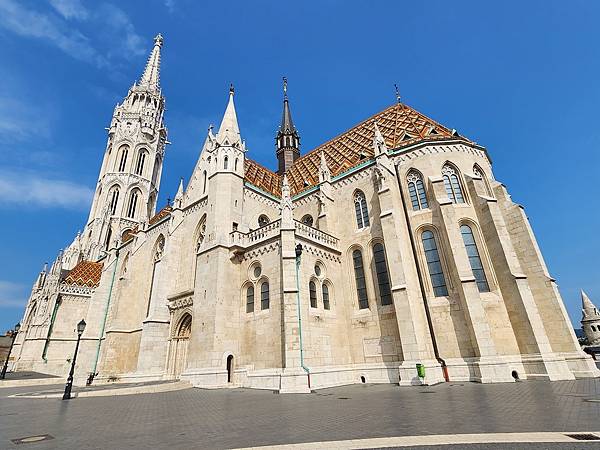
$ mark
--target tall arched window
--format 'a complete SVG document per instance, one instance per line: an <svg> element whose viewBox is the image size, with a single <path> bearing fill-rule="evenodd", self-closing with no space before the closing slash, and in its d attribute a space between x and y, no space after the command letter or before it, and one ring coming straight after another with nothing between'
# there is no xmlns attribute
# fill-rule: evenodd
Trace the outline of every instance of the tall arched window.
<svg viewBox="0 0 600 450"><path fill-rule="evenodd" d="M121 156L118 168L118 171L121 172L125 171L127 161L128 153L128 148L129 147L125 146L121 148Z"/></svg>
<svg viewBox="0 0 600 450"><path fill-rule="evenodd" d="M357 249L353 251L353 264L355 273L355 277L356 285L359 307L361 309L365 309L369 307L364 268L362 254L360 250Z"/></svg>
<svg viewBox="0 0 600 450"><path fill-rule="evenodd" d="M140 151L136 165L135 173L138 175L142 175L144 167L146 156L146 151L142 150L143 151Z"/></svg>
<svg viewBox="0 0 600 450"><path fill-rule="evenodd" d="M159 175L161 164L161 160L160 156L157 156L154 164L152 176L152 185L157 186Z"/></svg>
<svg viewBox="0 0 600 450"><path fill-rule="evenodd" d="M460 230L473 274L475 278L479 292L488 292L490 291L486 276L471 228L467 225L461 225Z"/></svg>
<svg viewBox="0 0 600 450"><path fill-rule="evenodd" d="M392 304L392 299L388 271L385 254L384 246L380 243L376 243L373 247L374 260L380 296L382 305L388 305Z"/></svg>
<svg viewBox="0 0 600 450"><path fill-rule="evenodd" d="M162 258L164 253L165 245L165 237L161 234L158 238L155 245L153 255L153 267L151 281L150 291L148 300L147 305L146 316L150 315L151 305L156 303L157 291L157 284L160 277L160 270Z"/></svg>
<svg viewBox="0 0 600 450"><path fill-rule="evenodd" d="M261 310L269 309L269 283L265 281L261 285Z"/></svg>
<svg viewBox="0 0 600 450"><path fill-rule="evenodd" d="M246 293L246 312L249 313L254 311L254 285L253 287L252 285L247 288Z"/></svg>
<svg viewBox="0 0 600 450"><path fill-rule="evenodd" d="M203 172L203 195L206 191L207 185L207 173L205 169Z"/></svg>
<svg viewBox="0 0 600 450"><path fill-rule="evenodd" d="M236 158L234 162L234 171L236 171L237 173L238 167L238 158Z"/></svg>
<svg viewBox="0 0 600 450"><path fill-rule="evenodd" d="M355 209L357 224L358 228L361 229L369 226L370 224L366 199L365 194L361 191L356 191L354 198Z"/></svg>
<svg viewBox="0 0 600 450"><path fill-rule="evenodd" d="M446 191L449 199L454 203L464 203L464 198L458 174L455 168L449 164L445 164L442 170L442 174Z"/></svg>
<svg viewBox="0 0 600 450"><path fill-rule="evenodd" d="M434 234L428 230L422 233L422 241L431 282L433 289L435 297L447 296L448 292L442 266Z"/></svg>
<svg viewBox="0 0 600 450"><path fill-rule="evenodd" d="M421 175L417 171L411 170L407 177L408 187L411 200L413 210L428 209L428 203L424 185Z"/></svg>
<svg viewBox="0 0 600 450"><path fill-rule="evenodd" d="M329 310L330 308L329 289L328 284L324 283L323 282L322 289L323 306L325 310Z"/></svg>
<svg viewBox="0 0 600 450"><path fill-rule="evenodd" d="M131 192L127 212L127 217L130 218L135 218L136 212L137 202L138 204L139 191L135 190Z"/></svg>
<svg viewBox="0 0 600 450"><path fill-rule="evenodd" d="M110 248L112 237L112 228L109 227L106 237L105 244L105 250L107 250L107 252Z"/></svg>
<svg viewBox="0 0 600 450"><path fill-rule="evenodd" d="M109 208L110 212L111 215L115 215L119 197L119 188L114 188L111 193Z"/></svg>
<svg viewBox="0 0 600 450"><path fill-rule="evenodd" d="M228 169L228 156L225 156L224 158L223 165L223 169L226 170Z"/></svg>
<svg viewBox="0 0 600 450"><path fill-rule="evenodd" d="M314 281L310 281L309 286L309 290L310 306L313 308L317 308L317 302L316 285Z"/></svg>

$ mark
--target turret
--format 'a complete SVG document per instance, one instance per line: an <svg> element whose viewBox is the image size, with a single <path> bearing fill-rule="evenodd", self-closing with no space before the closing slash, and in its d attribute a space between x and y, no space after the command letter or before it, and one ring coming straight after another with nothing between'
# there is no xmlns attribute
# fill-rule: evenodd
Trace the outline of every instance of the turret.
<svg viewBox="0 0 600 450"><path fill-rule="evenodd" d="M283 174L291 167L294 162L300 155L300 137L293 123L287 93L287 80L284 76L283 83L283 91L284 95L283 102L283 111L281 124L276 136L276 154L278 161L278 173Z"/></svg>
<svg viewBox="0 0 600 450"><path fill-rule="evenodd" d="M596 306L592 302L585 292L582 289L581 293L582 303L582 321L581 319L582 328L590 345L600 345L600 313Z"/></svg>
<svg viewBox="0 0 600 450"><path fill-rule="evenodd" d="M142 75L139 80L130 89L122 103L116 105L108 132L108 140L93 202L83 239L84 258L93 260L97 259L107 250L120 240L123 233L134 228L154 215L161 177L165 148L167 141L167 132L163 120L165 101L160 88L160 66L163 38L159 33L154 40L154 45Z"/></svg>

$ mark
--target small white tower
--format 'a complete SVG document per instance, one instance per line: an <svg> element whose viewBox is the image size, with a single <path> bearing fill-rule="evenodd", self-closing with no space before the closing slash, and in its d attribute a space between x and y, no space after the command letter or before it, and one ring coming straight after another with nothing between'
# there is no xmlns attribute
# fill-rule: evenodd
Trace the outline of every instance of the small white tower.
<svg viewBox="0 0 600 450"><path fill-rule="evenodd" d="M163 121L165 101L160 88L159 79L161 51L163 39L159 33L154 40L154 46L141 79L132 86L123 102L116 105L108 133L108 141L88 221L84 235L84 247L87 259L94 260L102 256L102 251L112 247L125 232L134 228L154 215L162 170L167 134Z"/></svg>
<svg viewBox="0 0 600 450"><path fill-rule="evenodd" d="M587 338L589 345L596 345L600 344L600 312L592 302L583 290L581 291L582 303L582 310L583 316L581 322L584 333Z"/></svg>

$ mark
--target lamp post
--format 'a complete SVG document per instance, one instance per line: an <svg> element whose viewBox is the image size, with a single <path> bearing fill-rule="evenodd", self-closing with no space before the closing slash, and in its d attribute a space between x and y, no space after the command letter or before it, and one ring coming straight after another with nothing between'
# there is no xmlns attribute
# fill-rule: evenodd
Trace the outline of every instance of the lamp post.
<svg viewBox="0 0 600 450"><path fill-rule="evenodd" d="M86 326L86 322L82 319L77 325L77 332L78 336L75 350L70 370L62 399L65 400L71 399L71 392L73 383L73 379L77 355L80 342L81 338Z"/></svg>
<svg viewBox="0 0 600 450"><path fill-rule="evenodd" d="M12 334L12 339L8 354L7 355L6 359L3 366L2 371L0 374L0 379L5 379L6 374L9 360L15 340L20 328L20 324L18 323L14 326L14 330Z"/></svg>

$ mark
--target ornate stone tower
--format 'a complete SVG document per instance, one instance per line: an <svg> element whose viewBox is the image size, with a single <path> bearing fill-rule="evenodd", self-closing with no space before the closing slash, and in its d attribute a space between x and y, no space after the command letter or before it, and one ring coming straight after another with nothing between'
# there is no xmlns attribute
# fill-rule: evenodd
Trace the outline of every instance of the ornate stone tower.
<svg viewBox="0 0 600 450"><path fill-rule="evenodd" d="M583 316L581 321L582 327L590 345L596 345L600 344L600 312L591 301L584 291L581 291L582 303L582 310Z"/></svg>
<svg viewBox="0 0 600 450"><path fill-rule="evenodd" d="M111 247L120 240L125 232L133 229L154 215L162 170L167 134L163 121L165 101L160 88L159 78L161 51L163 39L159 33L154 40L154 46L141 79L132 86L123 102L116 105L108 133L108 140L94 198L84 236L84 247L88 259L94 260L103 255L102 251Z"/></svg>
<svg viewBox="0 0 600 450"><path fill-rule="evenodd" d="M287 79L283 78L283 83L284 99L282 121L276 136L276 153L278 160L278 173L282 175L290 168L293 163L300 155L300 137L293 123L287 95Z"/></svg>

